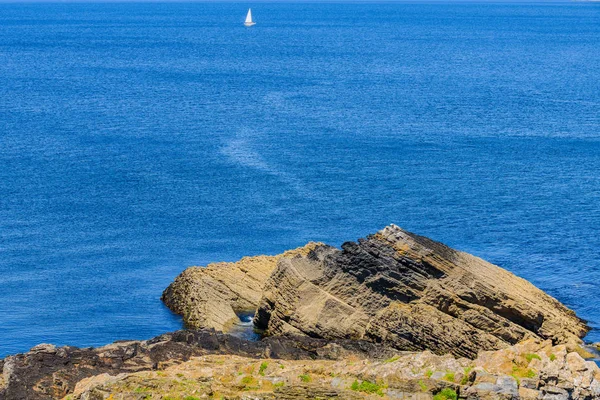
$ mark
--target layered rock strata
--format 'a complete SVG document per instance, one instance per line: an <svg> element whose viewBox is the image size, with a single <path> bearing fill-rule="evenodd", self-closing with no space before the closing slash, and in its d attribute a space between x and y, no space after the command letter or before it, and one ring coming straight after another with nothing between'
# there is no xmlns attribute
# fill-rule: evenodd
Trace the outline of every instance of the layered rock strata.
<svg viewBox="0 0 600 400"><path fill-rule="evenodd" d="M321 244L315 243L310 243L305 246L274 256L264 256L244 257L240 261L231 263L225 262L209 264L205 267L190 267L180 274L170 286L163 293L162 300L173 312L182 315L186 327L197 329L208 329L213 328L220 331L225 331L235 323L239 321L237 314L249 311L254 312L257 308L262 295L263 287L265 283L280 259L298 256L304 256Z"/></svg>
<svg viewBox="0 0 600 400"><path fill-rule="evenodd" d="M256 325L271 335L290 333L328 339L347 338L383 343L401 350L430 350L439 354L451 353L457 356L476 357L478 351L500 349L527 339L550 339L554 344L579 343L589 328L572 311L530 283L501 268L469 254L454 250L442 244L391 225L379 232L357 242L344 243L341 250L325 245L317 246L306 255L281 259L264 286L262 299L254 320Z"/></svg>

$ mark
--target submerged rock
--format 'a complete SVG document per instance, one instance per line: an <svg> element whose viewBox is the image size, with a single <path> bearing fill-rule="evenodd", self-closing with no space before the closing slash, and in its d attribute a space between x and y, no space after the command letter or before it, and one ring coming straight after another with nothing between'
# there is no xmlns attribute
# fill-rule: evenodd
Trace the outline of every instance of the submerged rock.
<svg viewBox="0 0 600 400"><path fill-rule="evenodd" d="M274 256L264 256L244 257L240 261L231 263L213 263L203 267L190 267L180 274L175 280L163 293L162 300L172 311L183 316L184 323L188 328L199 329L215 329L221 331L226 331L235 323L239 321L237 313L250 311L254 312L257 308L262 295L263 286L281 258L307 254L321 244L315 243L310 243L305 246Z"/></svg>
<svg viewBox="0 0 600 400"><path fill-rule="evenodd" d="M341 250L325 245L318 246L307 255L281 259L265 285L261 302L254 323L270 335L290 333L328 339L351 338L383 343L402 350L430 350L439 354L449 353L474 358L478 351L500 349L529 338L549 339L554 343L579 343L588 330L587 325L565 306L530 283L501 268L469 254L452 249L442 244L392 226L357 242L344 243Z"/></svg>

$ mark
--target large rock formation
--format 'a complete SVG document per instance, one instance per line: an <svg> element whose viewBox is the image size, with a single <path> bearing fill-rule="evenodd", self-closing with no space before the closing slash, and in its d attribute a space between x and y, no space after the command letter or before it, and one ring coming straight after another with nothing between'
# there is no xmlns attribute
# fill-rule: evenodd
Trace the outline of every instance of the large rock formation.
<svg viewBox="0 0 600 400"><path fill-rule="evenodd" d="M500 349L529 338L550 339L554 343L579 343L589 328L572 311L528 282L488 262L391 225L379 232L355 243L344 243L341 250L321 244L307 255L281 259L264 287L264 294L255 317L255 324L271 335L290 333L328 339L350 338L381 342L402 350L430 350L439 354L449 353L474 358L478 351Z"/></svg>
<svg viewBox="0 0 600 400"><path fill-rule="evenodd" d="M240 261L231 263L223 262L210 264L205 267L190 267L180 274L170 286L163 293L162 300L172 311L183 316L184 322L188 328L201 329L208 329L213 328L220 331L226 331L235 323L239 321L237 314L249 311L254 312L257 308L262 295L263 286L281 258L304 256L321 244L315 243L310 243L305 246L274 256L264 256L244 257Z"/></svg>

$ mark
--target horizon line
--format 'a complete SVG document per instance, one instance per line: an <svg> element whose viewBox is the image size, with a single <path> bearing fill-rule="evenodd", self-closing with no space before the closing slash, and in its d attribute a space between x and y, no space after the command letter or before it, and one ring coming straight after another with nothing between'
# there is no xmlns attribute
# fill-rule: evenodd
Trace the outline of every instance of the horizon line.
<svg viewBox="0 0 600 400"><path fill-rule="evenodd" d="M0 4L101 4L105 3L109 4L156 3L154 4L167 3L180 4L195 3L235 3L246 6L253 4L275 4L279 3L286 4L321 3L326 4L330 3L345 4L391 4L395 3L410 4L517 4L542 4L600 3L600 0L255 0L251 1L229 0L0 0Z"/></svg>

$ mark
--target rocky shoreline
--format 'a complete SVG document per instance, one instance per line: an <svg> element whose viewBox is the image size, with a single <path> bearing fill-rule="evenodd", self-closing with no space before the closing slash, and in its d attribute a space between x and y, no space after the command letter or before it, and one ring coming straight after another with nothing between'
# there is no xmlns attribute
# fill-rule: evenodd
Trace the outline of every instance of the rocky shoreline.
<svg viewBox="0 0 600 400"><path fill-rule="evenodd" d="M183 317L187 330L166 334L147 341L125 341L94 349L40 345L25 353L0 359L0 399L356 399L369 398L450 400L455 399L536 399L545 400L600 399L600 370L581 342L589 328L574 312L528 282L488 262L391 225L367 238L345 243L339 249L316 242L276 256L246 257L237 262L187 268L163 293L164 304ZM256 342L225 334L240 321L239 314L254 314L254 324L263 337Z"/></svg>
<svg viewBox="0 0 600 400"><path fill-rule="evenodd" d="M329 340L290 335L268 337L260 341L248 341L211 330L195 330L165 334L150 340L120 342L94 349L39 345L27 353L8 357L0 362L3 373L0 395L3 399L172 399L420 399L570 399L594 399L600 397L600 368L592 361L585 361L577 351L570 352L566 345L552 345L551 341L528 340L500 350L481 352L474 360L446 355L437 355L430 352L401 352L386 346L359 340Z"/></svg>

